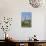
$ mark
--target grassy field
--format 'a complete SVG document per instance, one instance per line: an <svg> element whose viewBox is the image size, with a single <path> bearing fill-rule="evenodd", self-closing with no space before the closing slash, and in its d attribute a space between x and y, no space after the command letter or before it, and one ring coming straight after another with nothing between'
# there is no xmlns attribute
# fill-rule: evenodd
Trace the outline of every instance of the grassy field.
<svg viewBox="0 0 46 46"><path fill-rule="evenodd" d="M31 24L31 20L23 20L25 21L21 21L21 26L24 27L31 27L32 25Z"/></svg>

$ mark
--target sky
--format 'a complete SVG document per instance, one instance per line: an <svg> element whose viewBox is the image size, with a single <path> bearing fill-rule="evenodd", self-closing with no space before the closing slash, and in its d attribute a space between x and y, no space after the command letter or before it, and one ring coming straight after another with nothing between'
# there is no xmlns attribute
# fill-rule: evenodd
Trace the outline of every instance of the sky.
<svg viewBox="0 0 46 46"><path fill-rule="evenodd" d="M21 20L25 20L26 17L26 20L31 20L32 14L32 12L22 12L21 15Z"/></svg>

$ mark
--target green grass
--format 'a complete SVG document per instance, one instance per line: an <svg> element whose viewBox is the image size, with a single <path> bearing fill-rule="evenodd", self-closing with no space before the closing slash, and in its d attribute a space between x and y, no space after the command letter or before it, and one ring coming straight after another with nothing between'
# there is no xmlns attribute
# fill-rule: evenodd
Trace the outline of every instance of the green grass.
<svg viewBox="0 0 46 46"><path fill-rule="evenodd" d="M31 27L31 20L24 20L26 21L21 21L21 26L24 27Z"/></svg>

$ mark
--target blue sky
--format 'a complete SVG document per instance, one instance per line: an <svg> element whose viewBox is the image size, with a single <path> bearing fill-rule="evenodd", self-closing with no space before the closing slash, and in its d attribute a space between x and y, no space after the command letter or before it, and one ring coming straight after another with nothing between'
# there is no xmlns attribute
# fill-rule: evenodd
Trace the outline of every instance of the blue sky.
<svg viewBox="0 0 46 46"><path fill-rule="evenodd" d="M32 12L22 12L21 15L21 20L25 20L25 17L27 21L28 20L32 18Z"/></svg>

